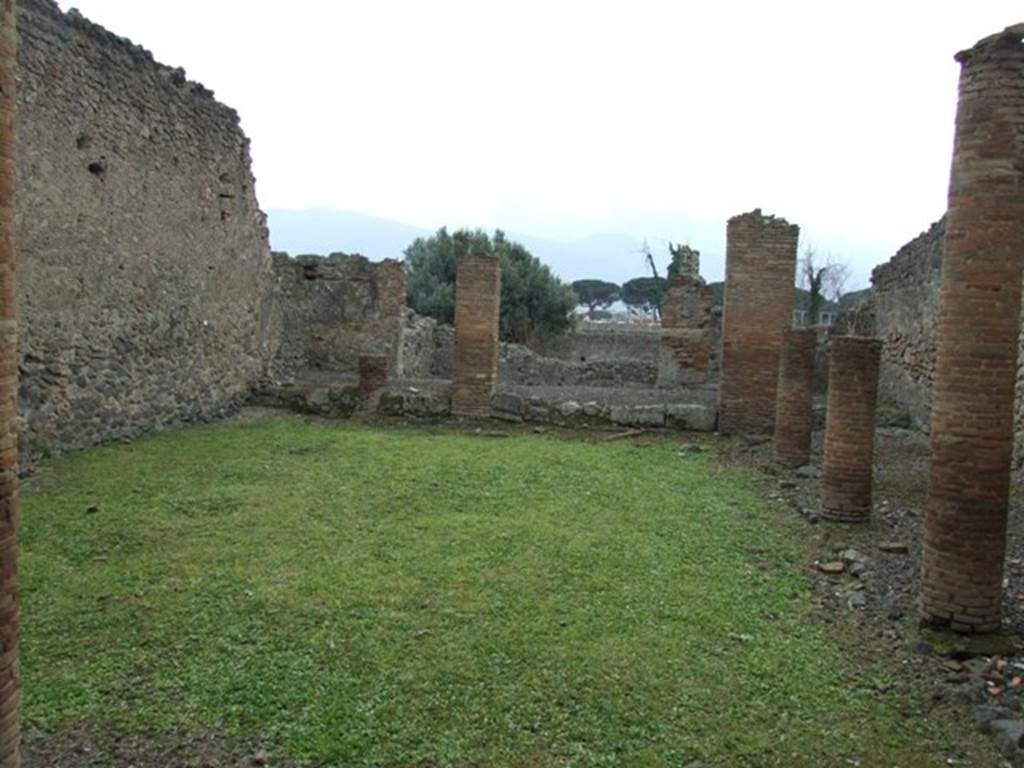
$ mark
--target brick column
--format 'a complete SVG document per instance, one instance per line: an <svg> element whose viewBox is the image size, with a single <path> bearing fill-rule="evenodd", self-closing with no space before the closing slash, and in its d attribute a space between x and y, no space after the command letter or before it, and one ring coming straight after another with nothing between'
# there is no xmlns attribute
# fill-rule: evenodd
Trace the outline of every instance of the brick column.
<svg viewBox="0 0 1024 768"><path fill-rule="evenodd" d="M722 334L721 381L719 389L719 428L722 433L752 432L770 432L774 422L779 359L783 333L792 323L799 228L782 219L763 215L759 209L733 218L728 222L725 297Z"/></svg>
<svg viewBox="0 0 1024 768"><path fill-rule="evenodd" d="M499 258L484 254L462 256L458 263L456 284L455 339L452 408L453 415L489 417L491 400L497 379L499 348L499 329L501 272Z"/></svg>
<svg viewBox="0 0 1024 768"><path fill-rule="evenodd" d="M1020 314L1024 224L1024 24L984 40L956 57L962 67L940 289L936 364L931 397L931 459L922 568L921 611L925 622L965 632L992 632L1000 627Z"/></svg>
<svg viewBox="0 0 1024 768"><path fill-rule="evenodd" d="M402 355L404 324L403 311L406 306L407 280L403 261L388 259L374 265L375 271L378 304L387 346L388 366L394 378L403 378L403 364Z"/></svg>
<svg viewBox="0 0 1024 768"><path fill-rule="evenodd" d="M863 522L871 518L875 422L881 343L874 339L850 336L838 336L830 341L829 377L822 489L822 515L827 519L844 522Z"/></svg>
<svg viewBox="0 0 1024 768"><path fill-rule="evenodd" d="M16 3L12 0L0 0L0 768L15 768L20 764L19 707L17 569L18 471L17 410L18 367L15 298L15 254L14 231L15 207L15 130L16 36Z"/></svg>
<svg viewBox="0 0 1024 768"><path fill-rule="evenodd" d="M801 466L809 464L813 421L812 396L817 346L817 331L813 328L794 328L790 327L784 333L779 372L774 439L773 443L775 455L782 462L791 466Z"/></svg>
<svg viewBox="0 0 1024 768"><path fill-rule="evenodd" d="M361 397L366 401L373 399L387 384L389 364L387 356L379 355L361 355L359 359L359 388Z"/></svg>

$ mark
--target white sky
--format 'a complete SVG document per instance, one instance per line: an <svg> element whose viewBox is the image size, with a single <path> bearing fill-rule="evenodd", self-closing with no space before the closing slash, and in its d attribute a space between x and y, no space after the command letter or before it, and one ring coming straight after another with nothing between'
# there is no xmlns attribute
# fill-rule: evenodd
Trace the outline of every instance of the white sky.
<svg viewBox="0 0 1024 768"><path fill-rule="evenodd" d="M686 231L648 231L673 218L721 221L756 206L799 223L812 243L851 261L860 277L943 213L948 179L958 70L952 54L1024 17L1021 0L808 2L598 0L292 0L62 0L93 20L153 51L159 61L181 67L238 111L252 143L258 194L263 208L338 207L430 227L465 224L567 239L602 231L689 239Z"/></svg>

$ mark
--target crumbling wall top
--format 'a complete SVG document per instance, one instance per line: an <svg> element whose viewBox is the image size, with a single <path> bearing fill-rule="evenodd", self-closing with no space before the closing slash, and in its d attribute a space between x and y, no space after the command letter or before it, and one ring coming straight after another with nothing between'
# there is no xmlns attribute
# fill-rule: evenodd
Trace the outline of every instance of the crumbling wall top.
<svg viewBox="0 0 1024 768"><path fill-rule="evenodd" d="M796 236L799 232L799 226L790 223L784 218L763 214L761 209L757 208L752 211L734 216L728 220L728 226L732 228L738 226L770 229Z"/></svg>
<svg viewBox="0 0 1024 768"><path fill-rule="evenodd" d="M959 52L955 56L955 60L962 64L982 58L988 58L1006 51L1014 51L1018 53L1024 53L1024 21L1010 26L1000 32L982 39L970 48Z"/></svg>

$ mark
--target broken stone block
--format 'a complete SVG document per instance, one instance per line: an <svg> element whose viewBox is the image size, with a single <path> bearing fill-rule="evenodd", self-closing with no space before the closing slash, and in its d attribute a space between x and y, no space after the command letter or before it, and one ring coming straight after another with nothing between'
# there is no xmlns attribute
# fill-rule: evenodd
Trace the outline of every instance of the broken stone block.
<svg viewBox="0 0 1024 768"><path fill-rule="evenodd" d="M668 424L677 428L691 431L712 432L716 429L717 412L713 407L697 404L674 404L666 407L665 413Z"/></svg>

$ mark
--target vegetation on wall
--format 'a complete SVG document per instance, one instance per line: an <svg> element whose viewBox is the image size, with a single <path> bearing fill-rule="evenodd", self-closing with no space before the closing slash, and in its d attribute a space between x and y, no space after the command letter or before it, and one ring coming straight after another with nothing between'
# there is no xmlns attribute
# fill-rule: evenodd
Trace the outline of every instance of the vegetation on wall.
<svg viewBox="0 0 1024 768"><path fill-rule="evenodd" d="M456 270L458 257L472 253L488 253L498 257L501 264L501 298L500 335L502 340L525 343L564 333L573 327L573 311L577 305L577 299L571 288L560 280L522 245L507 238L500 229L491 237L485 231L460 229L450 234L445 227L429 238L418 238L404 251L408 276L408 305L419 314L450 324L454 323Z"/></svg>

